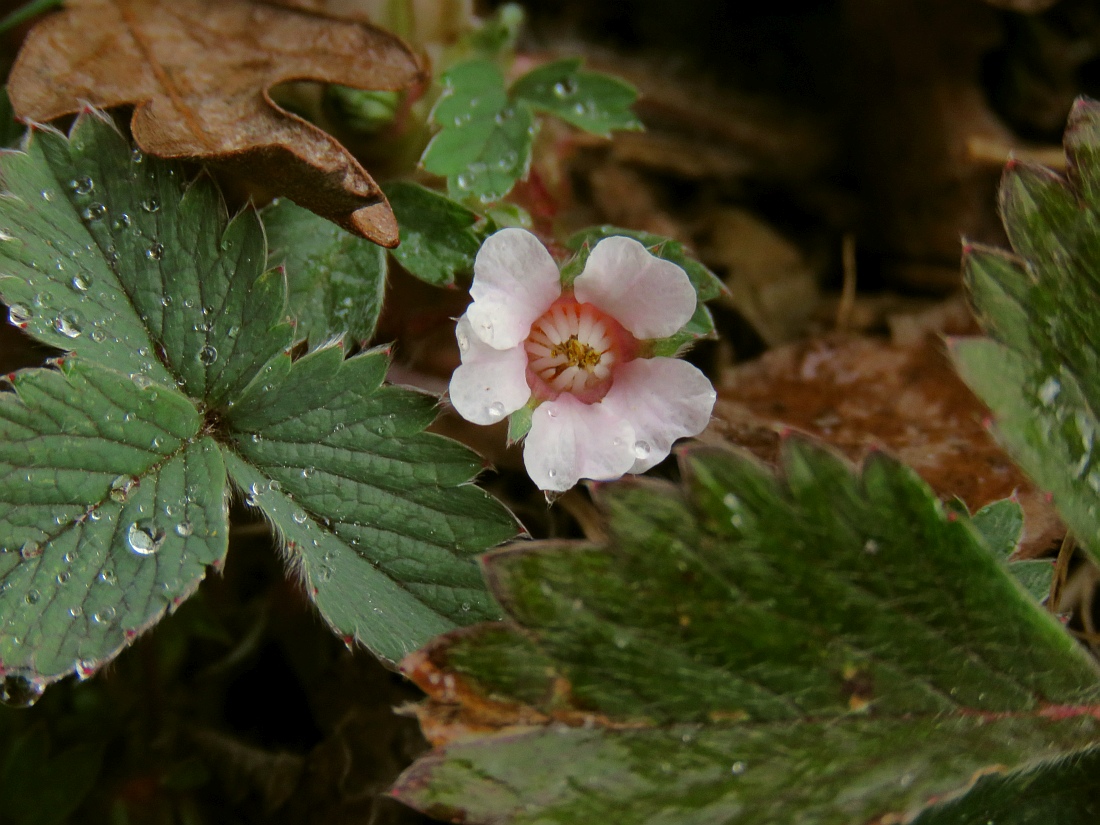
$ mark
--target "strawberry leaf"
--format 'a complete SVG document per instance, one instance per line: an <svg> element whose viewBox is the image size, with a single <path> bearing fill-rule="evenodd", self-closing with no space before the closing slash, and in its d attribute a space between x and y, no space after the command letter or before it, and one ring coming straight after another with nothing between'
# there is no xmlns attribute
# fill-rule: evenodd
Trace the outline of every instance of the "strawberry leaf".
<svg viewBox="0 0 1100 825"><path fill-rule="evenodd" d="M597 488L609 535L607 546L548 541L509 549L485 557L490 584L509 621L453 632L406 660L403 667L432 698L418 713L438 748L404 773L393 793L432 815L472 822L611 821L627 823L865 822L891 813L901 820L939 797L963 790L976 772L1051 764L1098 740L1096 663L1015 583L966 518L946 511L916 474L878 453L857 473L830 453L799 439L784 444L780 479L748 457L710 448L683 454L684 486L639 479Z"/></svg>
<svg viewBox="0 0 1100 825"><path fill-rule="evenodd" d="M377 350L346 360L336 346L316 350L293 362L284 273L267 265L263 226L251 208L230 220L218 192L206 175L187 183L179 166L136 153L108 120L93 112L77 119L70 137L37 127L23 152L0 155L0 297L9 307L11 320L38 340L69 352L50 368L25 370L8 377L15 391L0 393L0 661L3 700L29 704L47 683L73 672L87 676L194 590L209 567L223 562L227 544L227 500L234 486L268 516L325 618L343 635L360 639L379 655L394 659L443 630L496 615L472 557L516 532L510 513L469 482L482 466L473 454L454 442L422 432L435 415L434 398L381 384L389 359ZM338 572L325 586L326 565ZM293 263L310 268L304 254Z"/></svg>

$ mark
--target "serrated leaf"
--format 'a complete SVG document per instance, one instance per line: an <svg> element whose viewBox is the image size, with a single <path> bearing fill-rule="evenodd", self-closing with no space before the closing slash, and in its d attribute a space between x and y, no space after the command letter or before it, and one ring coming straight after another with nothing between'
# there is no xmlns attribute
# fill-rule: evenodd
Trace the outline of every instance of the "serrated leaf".
<svg viewBox="0 0 1100 825"><path fill-rule="evenodd" d="M1017 256L985 247L968 247L964 254L964 276L980 321L994 342L963 341L952 350L963 377L996 415L996 435L1017 462L1041 488L1053 494L1054 503L1075 537L1096 558L1100 557L1100 466L1094 464L1093 451L1100 400L1100 311L1100 282L1095 269L1100 256L1100 221L1097 209L1097 142L1100 138L1100 105L1079 100L1071 117L1065 145L1070 159L1068 179L1043 168L1015 162L1007 166L1001 188L1001 209L1007 233Z"/></svg>
<svg viewBox="0 0 1100 825"><path fill-rule="evenodd" d="M356 341L367 341L373 336L382 305L387 273L385 249L348 232L338 226L287 200L281 200L262 211L268 244L268 266L284 266L287 276L289 313L296 319L295 336L316 345L344 334Z"/></svg>
<svg viewBox="0 0 1100 825"><path fill-rule="evenodd" d="M434 399L380 385L389 361L377 352L343 363L340 349L324 349L291 364L292 327L284 321L287 287L281 270L265 270L264 228L251 208L229 221L217 190L205 175L186 185L177 166L133 152L111 123L95 113L78 119L69 139L52 130L36 130L23 153L0 154L5 193L0 200L0 296L10 306L12 318L37 339L71 351L61 370L28 370L11 377L17 392L0 394L0 548L0 662L8 676L0 693L32 701L43 684L74 671L86 676L193 590L208 565L221 563L226 547L227 464L245 490L262 483L271 501L297 502L291 511L257 499L283 536L297 543L299 511L337 527L325 541L370 542L362 556L343 547L341 587L317 590L322 613L343 632L361 638L383 656L397 656L443 629L495 615L472 556L515 532L515 522L499 503L468 483L481 466L462 446L422 431L434 417ZM319 575L311 549L294 556L309 577ZM392 592L399 593L377 614L365 598ZM321 478L301 476L306 460ZM354 593L365 579L374 588Z"/></svg>
<svg viewBox="0 0 1100 825"><path fill-rule="evenodd" d="M468 275L472 270L474 260L484 235L475 228L480 219L478 215L450 198L414 183L398 181L386 185L383 189L398 221L402 243L391 254L412 275L436 286L447 286L455 282L456 277Z"/></svg>
<svg viewBox="0 0 1100 825"><path fill-rule="evenodd" d="M782 479L741 454L699 448L684 455L684 487L641 479L597 488L597 498L608 518L608 546L546 542L501 551L485 558L491 585L510 622L452 633L406 661L404 668L433 698L419 714L440 747L404 773L395 790L397 797L439 817L474 822L758 823L775 822L856 823L891 814L900 820L936 798L964 789L976 771L1050 763L1097 740L1097 665L1056 622L1017 586L964 518L951 518L916 474L878 453L856 474L840 459L803 441L789 440L784 445Z"/></svg>
<svg viewBox="0 0 1100 825"><path fill-rule="evenodd" d="M513 85L510 91L513 98L526 101L537 110L553 115L581 129L607 138L613 130L639 130L643 126L631 110L637 98L637 91L625 81L606 74L581 70L582 61L578 58L568 58L543 65L522 76Z"/></svg>
<svg viewBox="0 0 1100 825"><path fill-rule="evenodd" d="M24 672L49 681L74 670L88 674L117 653L135 635L192 592L208 566L224 558L228 534L224 466L215 443L201 434L202 418L188 400L175 391L136 383L124 374L77 360L63 372L30 369L14 376L15 393L0 394L0 599L5 631L0 637L0 660L8 674Z"/></svg>
<svg viewBox="0 0 1100 825"><path fill-rule="evenodd" d="M911 825L1068 825L1091 825L1100 819L1100 788L1096 779L1100 771L1100 748L1092 747L1066 756L1054 762L1031 766L1006 774L997 773L978 777L972 789L963 796L931 807L916 818Z"/></svg>
<svg viewBox="0 0 1100 825"><path fill-rule="evenodd" d="M497 616L497 609L489 598L472 557L515 534L515 520L480 488L466 484L481 468L475 457L458 443L421 431L435 418L435 399L400 388L380 386L389 358L376 351L344 361L338 348L326 348L292 363L286 356L236 406L228 418L232 447L243 461L228 459L231 475L289 543L289 558L301 571L323 615L340 634L357 638L380 655L395 660L444 629Z"/></svg>

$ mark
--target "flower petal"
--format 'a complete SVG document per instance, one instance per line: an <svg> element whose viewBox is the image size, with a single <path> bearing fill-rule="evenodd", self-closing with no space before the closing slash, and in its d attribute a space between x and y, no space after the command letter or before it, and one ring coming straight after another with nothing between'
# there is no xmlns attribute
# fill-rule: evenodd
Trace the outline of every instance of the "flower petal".
<svg viewBox="0 0 1100 825"><path fill-rule="evenodd" d="M532 323L543 314L561 293L560 273L552 257L535 235L522 229L506 228L495 233L484 242L475 258L473 283L470 290L473 301L466 313L478 338L497 349L504 349L515 346L529 335Z"/></svg>
<svg viewBox="0 0 1100 825"><path fill-rule="evenodd" d="M524 446L524 461L528 474L543 491L565 491L584 478L603 480L618 478L628 471L634 462L633 445L636 441L634 430L627 421L612 413L602 403L584 404L567 393L557 399L542 404L533 412L532 425Z"/></svg>
<svg viewBox="0 0 1100 825"><path fill-rule="evenodd" d="M463 362L452 375L449 387L449 397L452 404L462 417L471 422L484 425L497 423L526 404L531 394L526 378L527 356L522 346L501 350L495 349L476 336L468 318L464 315L459 320L455 330Z"/></svg>
<svg viewBox="0 0 1100 825"><path fill-rule="evenodd" d="M640 339L669 337L681 329L695 313L697 299L695 290L683 269L675 264L652 255L639 241L616 235L601 241L593 248L582 273L574 281L574 293L579 302L593 304L613 317L636 337Z"/></svg>
<svg viewBox="0 0 1100 825"><path fill-rule="evenodd" d="M629 472L641 473L656 465L669 454L673 442L679 438L697 435L707 426L716 398L716 393L706 376L691 364L677 359L659 357L648 359L637 359L621 366L616 371L613 385L601 403L613 414L630 422L634 428L637 441L633 446L635 460Z"/></svg>

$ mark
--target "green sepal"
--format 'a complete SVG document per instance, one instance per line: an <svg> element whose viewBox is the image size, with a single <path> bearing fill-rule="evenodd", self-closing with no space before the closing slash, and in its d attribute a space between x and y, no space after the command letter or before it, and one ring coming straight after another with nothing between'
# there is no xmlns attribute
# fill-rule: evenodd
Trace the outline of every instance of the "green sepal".
<svg viewBox="0 0 1100 825"><path fill-rule="evenodd" d="M508 420L508 427L507 442L509 446L517 443L524 439L531 429L533 412L534 408L531 401L528 404L511 414Z"/></svg>

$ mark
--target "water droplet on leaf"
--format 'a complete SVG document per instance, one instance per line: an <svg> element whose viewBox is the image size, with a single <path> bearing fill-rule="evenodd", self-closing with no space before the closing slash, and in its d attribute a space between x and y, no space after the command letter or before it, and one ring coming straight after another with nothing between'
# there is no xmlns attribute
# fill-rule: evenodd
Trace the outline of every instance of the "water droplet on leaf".
<svg viewBox="0 0 1100 825"><path fill-rule="evenodd" d="M127 534L127 541L133 551L140 555L151 555L157 552L163 544L165 539L165 531L157 526L151 520L141 520L130 525Z"/></svg>
<svg viewBox="0 0 1100 825"><path fill-rule="evenodd" d="M55 331L69 338L76 338L80 336L81 332L80 320L73 312L64 312L55 319L53 324Z"/></svg>
<svg viewBox="0 0 1100 825"><path fill-rule="evenodd" d="M44 683L21 673L13 672L6 675L0 685L0 702L10 707L26 708L35 704L45 691Z"/></svg>
<svg viewBox="0 0 1100 825"><path fill-rule="evenodd" d="M94 188L94 182L90 177L85 176L70 180L70 187L75 194L83 196L89 194Z"/></svg>
<svg viewBox="0 0 1100 825"><path fill-rule="evenodd" d="M28 308L21 304L14 303L9 306L9 320L12 325L19 326L26 323L32 318L32 314Z"/></svg>

